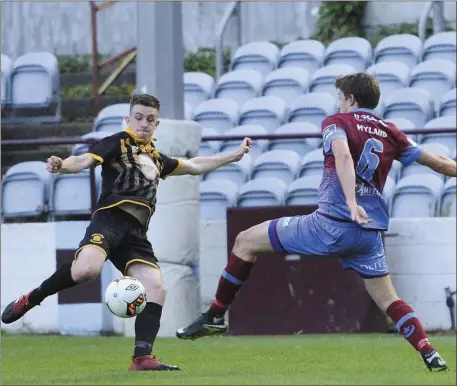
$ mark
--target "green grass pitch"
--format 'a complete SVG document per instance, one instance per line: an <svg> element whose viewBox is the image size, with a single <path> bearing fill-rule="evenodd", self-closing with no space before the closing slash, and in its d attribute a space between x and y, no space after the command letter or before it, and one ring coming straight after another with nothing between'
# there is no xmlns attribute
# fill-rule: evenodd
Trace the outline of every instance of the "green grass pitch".
<svg viewBox="0 0 457 386"><path fill-rule="evenodd" d="M171 364L182 366L182 372L127 372L132 352L133 339L117 337L77 337L9 335L2 336L2 385L31 384L87 385L91 384L110 385L119 384L144 385L252 385L256 384L271 385L307 384L312 385L381 385L456 385L456 336L434 336L431 340L451 367L449 372L430 373L425 367L420 357L400 335L359 334L341 335L325 335L272 336L264 337L222 337L206 338L195 341L181 341L177 339L157 339L154 351L159 358Z"/></svg>

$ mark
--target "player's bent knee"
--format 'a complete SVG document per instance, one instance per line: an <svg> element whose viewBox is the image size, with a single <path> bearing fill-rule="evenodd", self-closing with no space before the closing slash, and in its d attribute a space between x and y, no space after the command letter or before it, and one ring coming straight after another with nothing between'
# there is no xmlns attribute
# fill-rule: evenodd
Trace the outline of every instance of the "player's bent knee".
<svg viewBox="0 0 457 386"><path fill-rule="evenodd" d="M97 248L85 247L78 254L76 259L73 263L71 272L74 281L79 282L83 282L88 281L94 279L99 276L105 261L105 256L104 252Z"/></svg>

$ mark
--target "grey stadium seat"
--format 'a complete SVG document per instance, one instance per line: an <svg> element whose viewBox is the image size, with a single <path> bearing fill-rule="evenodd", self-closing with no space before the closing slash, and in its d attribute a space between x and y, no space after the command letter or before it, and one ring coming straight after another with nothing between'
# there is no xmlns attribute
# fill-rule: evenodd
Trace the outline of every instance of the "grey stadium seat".
<svg viewBox="0 0 457 386"><path fill-rule="evenodd" d="M438 177L434 175L429 175L415 174L401 179L397 184L396 191L393 195L391 209L391 216L395 218L417 218L436 217L438 206L438 201L442 190L443 184L442 180Z"/></svg>
<svg viewBox="0 0 457 386"><path fill-rule="evenodd" d="M345 64L332 64L318 69L312 76L310 90L310 92L315 93L329 93L332 97L337 98L337 91L335 87L335 81L337 77L357 72L352 66Z"/></svg>
<svg viewBox="0 0 457 386"><path fill-rule="evenodd" d="M393 91L403 88L410 86L409 85L411 69L402 63L388 62L383 62L370 66L367 70L368 73L374 75L378 82L379 82L381 94L384 99L387 96Z"/></svg>
<svg viewBox="0 0 457 386"><path fill-rule="evenodd" d="M457 98L456 96L457 92L457 88L452 88L454 89L449 90L442 98L440 102L439 111L439 116L457 116Z"/></svg>
<svg viewBox="0 0 457 386"><path fill-rule="evenodd" d="M390 206L392 199L393 196L395 192L396 186L396 182L392 177L388 175L386 179L386 182L384 186L383 192L383 196L386 200L390 211Z"/></svg>
<svg viewBox="0 0 457 386"><path fill-rule="evenodd" d="M454 63L447 60L437 59L433 59L420 63L413 69L410 82L410 87L415 87L423 89L429 93L435 104L436 109L439 107L439 102L443 95L455 86L456 74L456 67Z"/></svg>
<svg viewBox="0 0 457 386"><path fill-rule="evenodd" d="M194 109L202 102L211 98L213 94L214 83L214 79L208 74L200 72L185 72L184 75L184 100Z"/></svg>
<svg viewBox="0 0 457 386"><path fill-rule="evenodd" d="M242 69L253 69L261 72L264 76L277 67L279 56L279 50L277 46L269 42L252 42L239 47L235 52L231 61L231 70Z"/></svg>
<svg viewBox="0 0 457 386"><path fill-rule="evenodd" d="M388 96L386 98L384 102L385 108L383 116L387 122L391 119L400 117L408 119L414 124L416 128L423 128L426 122L433 117L433 103L428 92L421 89L415 88L405 88L403 89L395 90Z"/></svg>
<svg viewBox="0 0 457 386"><path fill-rule="evenodd" d="M225 180L211 180L209 181L204 181L200 183L200 220L211 221L221 221L226 220L226 211L228 207L236 206L236 202L238 195L238 187L234 182Z"/></svg>
<svg viewBox="0 0 457 386"><path fill-rule="evenodd" d="M241 125L229 130L225 132L225 135L230 136L243 136L248 137L254 135L264 135L268 134L267 130L261 125L247 124L249 125ZM252 143L251 149L249 153L252 157L254 159L266 150L268 146L268 140L266 139L258 140L254 139ZM221 145L220 152L232 152L236 150L239 146L241 142L239 139L235 141L224 141Z"/></svg>
<svg viewBox="0 0 457 386"><path fill-rule="evenodd" d="M10 86L11 104L13 111L12 119L16 120L20 119L23 120L43 122L56 122L60 121L61 115L60 111L61 107L60 98L60 80L58 62L56 56L48 52L32 52L23 55L14 61L11 71ZM37 111L31 116L22 116L22 109Z"/></svg>
<svg viewBox="0 0 457 386"><path fill-rule="evenodd" d="M184 119L187 120L193 120L193 109L191 105L187 103L184 103Z"/></svg>
<svg viewBox="0 0 457 386"><path fill-rule="evenodd" d="M280 68L293 67L300 67L306 70L311 74L315 72L322 64L325 50L325 46L319 41L311 39L306 40L297 40L286 45L281 49L278 67Z"/></svg>
<svg viewBox="0 0 457 386"><path fill-rule="evenodd" d="M242 105L240 109L239 121L239 125L254 124L262 125L267 131L271 133L284 122L287 114L286 104L282 99L271 96L266 96L249 100Z"/></svg>
<svg viewBox="0 0 457 386"><path fill-rule="evenodd" d="M10 77L13 63L11 59L7 55L1 54L1 105L3 106L10 101Z"/></svg>
<svg viewBox="0 0 457 386"><path fill-rule="evenodd" d="M392 164L391 169L389 173L389 176L396 182L400 179L401 173L401 171L403 167L402 163L396 160L394 160Z"/></svg>
<svg viewBox="0 0 457 386"><path fill-rule="evenodd" d="M3 218L12 218L19 217L38 216L46 212L49 199L50 184L52 175L46 169L46 163L41 161L29 161L16 164L7 170L4 176L2 183L2 210Z"/></svg>
<svg viewBox="0 0 457 386"><path fill-rule="evenodd" d="M444 59L449 60L456 63L457 44L456 39L456 31L448 31L434 34L425 41L424 46L423 56L422 60L425 61L433 59Z"/></svg>
<svg viewBox="0 0 457 386"><path fill-rule="evenodd" d="M277 206L282 206L284 203L285 196L287 189L286 185L280 178L269 177L271 178L261 178L250 181L242 185L239 189L239 194L237 202L237 205L241 207L254 207Z"/></svg>
<svg viewBox="0 0 457 386"><path fill-rule="evenodd" d="M311 175L309 176L302 177L296 180L289 186L285 201L285 205L317 205L319 196L319 189L322 177L318 175Z"/></svg>
<svg viewBox="0 0 457 386"><path fill-rule="evenodd" d="M302 138L298 139L279 139L270 141L269 150L290 150L295 152L301 156L312 150L319 147L322 141L321 138ZM279 135L284 134L291 134L314 133L320 133L320 128L313 124L305 122L294 122L285 124L277 128L274 133Z"/></svg>
<svg viewBox="0 0 457 386"><path fill-rule="evenodd" d="M237 125L239 113L239 107L238 103L230 99L220 98L222 99L211 99L203 102L194 110L194 121L198 122L204 127L210 127L216 129L221 133Z"/></svg>
<svg viewBox="0 0 457 386"><path fill-rule="evenodd" d="M424 165L422 165L416 162L408 166L402 168L401 174L402 178L413 174L432 175L438 176L440 179L444 179L444 176L438 173ZM450 157L451 153L450 149L446 146L441 144L430 143L420 145L422 149L427 150L432 152L443 156Z"/></svg>
<svg viewBox="0 0 457 386"><path fill-rule="evenodd" d="M324 65L326 66L332 64L346 64L352 66L357 71L363 71L371 64L372 54L372 47L369 41L360 37L347 37L338 39L329 44L324 55Z"/></svg>
<svg viewBox="0 0 457 386"><path fill-rule="evenodd" d="M55 216L72 215L90 215L92 212L91 208L90 183L90 171L87 169L78 174L57 174L53 180L51 186L51 191L50 206L49 210L52 218ZM95 167L96 189L96 197L98 198L101 192L101 167Z"/></svg>
<svg viewBox="0 0 457 386"><path fill-rule="evenodd" d="M440 199L440 217L456 217L457 208L456 191L456 178L450 178L445 184Z"/></svg>
<svg viewBox="0 0 457 386"><path fill-rule="evenodd" d="M201 141L199 151L199 156L211 156L219 152L220 145L220 141ZM214 136L220 136L220 133L216 130L212 128L204 127L203 127L201 131L201 136L203 137Z"/></svg>
<svg viewBox="0 0 457 386"><path fill-rule="evenodd" d="M205 181L218 180L233 181L238 187L250 179L250 177L253 165L253 157L249 153L244 155L240 161L231 163L215 170L205 175L204 178ZM227 151L220 154L226 153L226 155Z"/></svg>
<svg viewBox="0 0 457 386"><path fill-rule="evenodd" d="M298 67L288 67L282 68L273 71L267 75L263 89L262 96L273 96L281 98L287 105L300 96L308 92L309 88L309 83L310 77L308 71Z"/></svg>
<svg viewBox="0 0 457 386"><path fill-rule="evenodd" d="M300 169L299 173L299 177L302 177L312 175L318 175L322 177L324 168L324 157L322 149L315 149L304 156L302 160Z"/></svg>
<svg viewBox="0 0 457 386"><path fill-rule="evenodd" d="M288 150L271 150L262 154L255 160L251 175L251 179L265 178L270 177L276 177L280 179L288 185L294 181L299 170L301 157L295 152Z"/></svg>
<svg viewBox="0 0 457 386"><path fill-rule="evenodd" d="M258 97L261 93L264 77L260 72L252 69L243 69L229 72L225 74L219 79L215 92L215 98L223 98L235 100L240 106L248 100Z"/></svg>
<svg viewBox="0 0 457 386"><path fill-rule="evenodd" d="M309 93L311 94L306 94L298 98L291 104L288 122L300 122L304 121L315 125L320 129L322 121L329 115L336 113L337 107L336 98L326 93Z"/></svg>
<svg viewBox="0 0 457 386"><path fill-rule="evenodd" d="M380 41L375 48L374 57L374 63L389 62L400 62L406 64L409 68L413 68L420 60L423 48L422 42L418 36L410 34L397 34L388 36Z"/></svg>
<svg viewBox="0 0 457 386"><path fill-rule="evenodd" d="M91 132L81 136L81 139L93 139L98 141L108 136L113 135L113 133L111 132L104 131L100 131L98 132ZM90 145L88 144L77 144L73 146L71 155L72 154L74 156L78 156L87 153L89 149Z"/></svg>
<svg viewBox="0 0 457 386"><path fill-rule="evenodd" d="M130 103L120 103L108 106L102 109L98 114L95 120L93 127L93 131L104 131L108 132L115 133L119 132L123 130L123 122L125 118L130 114Z"/></svg>
<svg viewBox="0 0 457 386"><path fill-rule="evenodd" d="M452 153L456 148L456 142L457 138L455 133L439 133L437 134L425 134L421 136L420 142L424 144L429 143L436 143L441 144L447 146ZM456 122L457 116L445 116L443 117L439 117L429 121L425 124L425 129L440 128L453 128L455 129L457 125Z"/></svg>

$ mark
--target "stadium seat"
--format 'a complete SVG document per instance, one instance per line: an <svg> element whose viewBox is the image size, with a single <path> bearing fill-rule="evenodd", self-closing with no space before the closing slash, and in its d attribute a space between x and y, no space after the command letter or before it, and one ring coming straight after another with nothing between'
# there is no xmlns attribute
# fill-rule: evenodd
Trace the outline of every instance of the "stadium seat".
<svg viewBox="0 0 457 386"><path fill-rule="evenodd" d="M95 120L93 127L93 132L102 131L114 133L120 132L123 128L123 122L125 118L130 114L130 103L120 103L108 106L102 109L98 114Z"/></svg>
<svg viewBox="0 0 457 386"><path fill-rule="evenodd" d="M10 99L10 76L12 68L13 63L11 59L7 55L1 54L1 91L1 104L2 108Z"/></svg>
<svg viewBox="0 0 457 386"><path fill-rule="evenodd" d="M422 53L423 45L422 47L422 42L418 36L410 34L397 34L384 37L377 45L374 54L374 63L389 62L402 62L410 68L413 68L420 60Z"/></svg>
<svg viewBox="0 0 457 386"><path fill-rule="evenodd" d="M292 102L288 119L288 122L300 122L304 121L316 125L320 130L322 121L329 115L336 113L337 107L336 98L324 93L309 93L311 94L306 94L298 98Z"/></svg>
<svg viewBox="0 0 457 386"><path fill-rule="evenodd" d="M91 206L90 185L90 171L86 169L80 173L76 174L57 174L51 183L50 206L49 210L52 220L55 216L74 215L90 215L92 212ZM96 189L96 197L98 198L101 192L101 167L95 167Z"/></svg>
<svg viewBox="0 0 457 386"><path fill-rule="evenodd" d="M449 60L456 63L457 46L456 37L456 31L448 31L434 34L427 39L424 44L424 48L422 60L426 61L434 59L444 59Z"/></svg>
<svg viewBox="0 0 457 386"><path fill-rule="evenodd" d="M301 157L295 152L288 150L271 150L264 153L257 157L254 163L251 175L251 179L265 178L270 177L276 177L282 180L288 185L294 181L300 167L300 163Z"/></svg>
<svg viewBox="0 0 457 386"><path fill-rule="evenodd" d="M237 205L241 207L251 207L280 206L284 204L285 195L287 190L286 184L279 178L270 177L268 178L261 178L250 181L242 185L239 189L239 194L237 202Z"/></svg>
<svg viewBox="0 0 457 386"><path fill-rule="evenodd" d="M438 176L430 175L414 174L401 179L397 184L395 193L392 198L391 213L392 217L397 218L418 218L435 217L437 213L439 199L443 185L442 181Z"/></svg>
<svg viewBox="0 0 457 386"><path fill-rule="evenodd" d="M98 141L108 136L109 136L114 134L111 132L103 131L100 131L96 132L91 132L81 136L81 139L93 139L97 141ZM86 144L77 144L73 146L72 150L71 155L76 156L82 155L88 152L90 145Z"/></svg>
<svg viewBox="0 0 457 386"><path fill-rule="evenodd" d="M298 97L308 92L309 86L309 72L299 67L287 67L285 68L281 68L273 71L267 75L263 89L262 96L273 96L281 98L287 105Z"/></svg>
<svg viewBox="0 0 457 386"><path fill-rule="evenodd" d="M440 217L456 217L457 208L456 191L456 178L450 178L445 184L440 199Z"/></svg>
<svg viewBox="0 0 457 386"><path fill-rule="evenodd" d="M414 163L402 168L401 174L401 178L409 176L413 174L432 175L438 176L441 179L445 178L440 174L426 166L418 163ZM450 157L451 153L450 149L446 146L442 144L432 143L421 144L421 148L443 156Z"/></svg>
<svg viewBox="0 0 457 386"><path fill-rule="evenodd" d="M46 163L41 161L29 161L16 164L9 168L5 174L2 181L2 212L4 220L18 217L39 216L46 212L49 199L50 184L52 175L46 170Z"/></svg>
<svg viewBox="0 0 457 386"><path fill-rule="evenodd" d="M335 87L335 81L338 76L346 75L357 71L351 66L347 64L332 64L318 69L312 76L311 81L310 92L315 93L329 93L332 97L337 98L337 91Z"/></svg>
<svg viewBox="0 0 457 386"><path fill-rule="evenodd" d="M383 96L383 94L381 94L380 97L378 104L374 110L373 110L375 115L378 117L382 118L384 114L385 108Z"/></svg>
<svg viewBox="0 0 457 386"><path fill-rule="evenodd" d="M399 89L404 88L409 86L410 76L411 70L406 65L402 63L388 62L383 62L370 66L367 70L367 72L375 77L379 83L380 87L381 94L383 98L387 97L392 91Z"/></svg>
<svg viewBox="0 0 457 386"><path fill-rule="evenodd" d="M437 110L439 107L439 102L443 95L455 86L456 74L456 67L454 63L447 60L438 59L434 59L419 63L414 69L413 69L410 82L410 87L421 88L429 93L435 104Z"/></svg>
<svg viewBox="0 0 457 386"><path fill-rule="evenodd" d="M264 76L277 67L279 56L279 50L277 46L269 42L252 42L239 47L235 52L231 61L231 70L246 69L253 69L261 72Z"/></svg>
<svg viewBox="0 0 457 386"><path fill-rule="evenodd" d="M199 156L211 156L215 154L219 151L220 145L220 141L201 141L199 151ZM201 132L201 136L203 137L214 136L220 136L220 133L216 130L212 128L204 127L203 127Z"/></svg>
<svg viewBox="0 0 457 386"><path fill-rule="evenodd" d="M262 125L267 131L271 133L284 122L287 112L285 102L279 98L271 96L266 96L249 100L242 105L240 109L239 121L238 125L255 124Z"/></svg>
<svg viewBox="0 0 457 386"><path fill-rule="evenodd" d="M184 119L187 120L193 120L193 109L190 104L186 103L184 105Z"/></svg>
<svg viewBox="0 0 457 386"><path fill-rule="evenodd" d="M386 122L390 122L394 124L398 129L402 131L407 130L411 130L417 128L413 125L415 124L408 119L400 117L396 117L398 118L394 118L387 120L389 121L385 120Z"/></svg>
<svg viewBox="0 0 457 386"><path fill-rule="evenodd" d="M249 153L244 155L240 161L231 163L215 170L205 175L204 178L205 181L218 180L233 181L238 187L250 179L251 172L253 165L253 157Z"/></svg>
<svg viewBox="0 0 457 386"><path fill-rule="evenodd" d="M319 41L310 39L308 40L300 40L294 41L286 45L281 49L278 67L280 68L293 67L300 67L306 70L311 74L321 67L325 50L325 46Z"/></svg>
<svg viewBox="0 0 457 386"><path fill-rule="evenodd" d="M11 106L13 110L11 119L15 121L56 122L60 121L61 116L60 89L60 79L58 63L56 56L48 52L33 52L22 55L14 61L11 71L10 86Z"/></svg>
<svg viewBox="0 0 457 386"><path fill-rule="evenodd" d="M344 37L336 40L329 44L325 51L324 58L324 66L335 64L346 64L352 66L357 71L363 71L371 64L372 52L372 47L369 41L360 37Z"/></svg>
<svg viewBox="0 0 457 386"><path fill-rule="evenodd" d="M312 151L308 153L303 157L299 173L299 177L314 175L318 175L322 177L324 168L324 159L323 150L319 148Z"/></svg>
<svg viewBox="0 0 457 386"><path fill-rule="evenodd" d="M447 146L452 153L456 148L456 144L457 138L455 133L439 133L437 134L426 134L422 135L420 140L421 144L441 144ZM457 116L445 116L443 117L439 117L429 121L425 125L425 129L444 128L451 128L455 129L457 125L456 122Z"/></svg>
<svg viewBox="0 0 457 386"><path fill-rule="evenodd" d="M401 173L401 171L403 167L402 163L396 160L394 160L392 164L391 169L389 173L389 176L396 182L400 179Z"/></svg>
<svg viewBox="0 0 457 386"><path fill-rule="evenodd" d="M442 98L440 102L439 111L439 116L457 116L457 98L456 96L457 92L457 88L452 88L454 89L449 90Z"/></svg>
<svg viewBox="0 0 457 386"><path fill-rule="evenodd" d="M382 192L383 196L386 200L388 203L388 205L390 205L391 199L395 191L396 183L396 182L392 177L388 175Z"/></svg>
<svg viewBox="0 0 457 386"><path fill-rule="evenodd" d="M235 206L238 195L238 187L234 182L226 180L210 180L208 181L204 181L200 183L200 220L213 221L221 221L226 220L226 208Z"/></svg>
<svg viewBox="0 0 457 386"><path fill-rule="evenodd" d="M215 98L223 98L235 100L240 106L248 100L260 96L261 90L262 89L264 76L258 71L251 69L245 69L241 70L235 70L222 75L217 84L215 92Z"/></svg>
<svg viewBox="0 0 457 386"><path fill-rule="evenodd" d="M286 139L270 140L269 150L290 150L296 152L300 156L301 156L314 149L319 147L322 141L321 138L301 138L297 139ZM274 133L278 135L285 134L319 133L320 133L320 128L310 123L304 122L294 122L285 124L277 128Z"/></svg>
<svg viewBox="0 0 457 386"><path fill-rule="evenodd" d="M198 122L204 127L210 127L216 129L220 133L222 133L228 129L235 127L238 121L239 107L238 103L230 99L219 98L221 99L211 99L203 102L194 110L194 121Z"/></svg>
<svg viewBox="0 0 457 386"><path fill-rule="evenodd" d="M384 104L385 108L383 118L387 121L400 117L408 119L414 124L416 128L423 128L426 122L433 117L433 103L428 92L421 89L415 88L405 88L403 89L395 90L385 99Z"/></svg>
<svg viewBox="0 0 457 386"><path fill-rule="evenodd" d="M268 134L267 130L263 126L259 125L249 124L251 125L241 125L227 131L224 134L228 136L244 136L248 137L252 135L264 135ZM252 143L251 149L249 153L252 157L254 159L266 150L268 146L268 140L266 139L258 140L254 139ZM221 145L220 152L234 152L239 146L242 140L237 140L233 141L224 141Z"/></svg>
<svg viewBox="0 0 457 386"><path fill-rule="evenodd" d="M202 102L211 98L213 94L214 85L214 81L213 77L206 73L198 72L185 72L184 75L184 100L194 109Z"/></svg>
<svg viewBox="0 0 457 386"><path fill-rule="evenodd" d="M311 175L300 178L296 180L289 186L287 194L285 200L285 205L317 205L319 196L319 188L322 178L321 176L317 175Z"/></svg>

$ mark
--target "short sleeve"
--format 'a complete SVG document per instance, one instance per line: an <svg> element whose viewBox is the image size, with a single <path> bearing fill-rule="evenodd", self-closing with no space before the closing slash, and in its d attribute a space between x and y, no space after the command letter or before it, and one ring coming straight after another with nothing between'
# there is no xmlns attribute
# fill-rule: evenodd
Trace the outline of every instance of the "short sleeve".
<svg viewBox="0 0 457 386"><path fill-rule="evenodd" d="M331 146L333 141L337 139L342 139L347 141L347 137L346 132L344 128L344 124L341 120L331 116L327 118L322 122L321 127L323 142L323 149L325 154L331 154Z"/></svg>
<svg viewBox="0 0 457 386"><path fill-rule="evenodd" d="M161 153L159 153L163 163L163 167L160 178L164 179L168 176L173 174L180 166L181 165L181 161L177 159L169 157Z"/></svg>
<svg viewBox="0 0 457 386"><path fill-rule="evenodd" d="M101 164L104 162L109 160L115 156L119 148L119 139L117 135L111 135L113 136L106 137L102 139L96 143L90 146L87 154L89 155Z"/></svg>
<svg viewBox="0 0 457 386"><path fill-rule="evenodd" d="M402 132L398 131L399 135L398 140L398 144L396 160L400 162L405 166L410 165L418 160L422 154L422 150L415 142Z"/></svg>

